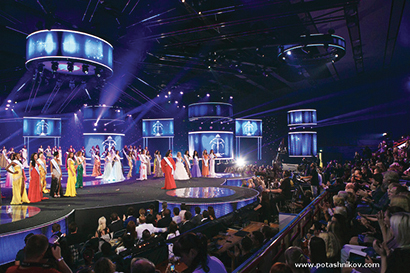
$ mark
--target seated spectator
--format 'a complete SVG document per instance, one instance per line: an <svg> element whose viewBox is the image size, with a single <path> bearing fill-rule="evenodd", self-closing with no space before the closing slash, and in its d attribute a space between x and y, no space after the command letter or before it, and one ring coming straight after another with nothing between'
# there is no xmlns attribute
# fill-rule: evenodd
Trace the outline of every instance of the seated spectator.
<svg viewBox="0 0 410 273"><path fill-rule="evenodd" d="M114 213L111 214L110 218L111 222L108 226L108 228L110 231L110 232L114 233L118 231L123 229L123 225L122 221L118 215L118 214L114 212Z"/></svg>
<svg viewBox="0 0 410 273"><path fill-rule="evenodd" d="M309 244L309 253L310 261L313 265L320 264L328 262L326 249L326 245L325 241L321 238L317 236L314 236L310 239ZM334 272L334 269L330 268L314 267L310 269L310 273L330 273Z"/></svg>
<svg viewBox="0 0 410 273"><path fill-rule="evenodd" d="M291 269L292 273L309 273L309 269L307 268L296 267L295 265L296 263L300 264L305 263L303 264L307 264L307 260L303 253L302 249L301 248L292 246L288 248L285 252L285 259L286 263Z"/></svg>
<svg viewBox="0 0 410 273"><path fill-rule="evenodd" d="M131 262L131 273L159 273L158 269L157 271L154 264L150 261L144 258L140 258L136 257L138 258L133 258Z"/></svg>
<svg viewBox="0 0 410 273"><path fill-rule="evenodd" d="M195 207L195 216L191 219L192 223L196 226L200 224L202 219L201 211L200 207L196 206L198 207Z"/></svg>
<svg viewBox="0 0 410 273"><path fill-rule="evenodd" d="M165 201L163 202L161 208L162 206L162 210L158 213L161 214L166 208L167 210L167 202Z"/></svg>
<svg viewBox="0 0 410 273"><path fill-rule="evenodd" d="M41 235L32 235L28 240L25 249L25 256L24 261L20 265L16 265L12 266L7 269L6 273L28 272L32 272L67 273L72 273L71 269L68 266L61 255L61 250L59 246L51 247L51 252L53 257L57 262L58 270L46 266L46 260L43 258L49 246L49 242L46 236L39 234Z"/></svg>
<svg viewBox="0 0 410 273"><path fill-rule="evenodd" d="M390 224L391 230L397 244L397 246L391 253L387 247L385 242L381 243L375 240L373 244L374 249L381 257L381 273L400 272L406 272L410 267L410 247L409 249L410 241L410 213L405 212L401 212L393 215L390 219Z"/></svg>
<svg viewBox="0 0 410 273"><path fill-rule="evenodd" d="M190 273L195 272L210 272L227 273L225 267L221 261L215 257L208 255L207 250L207 246L208 244L206 236L199 234L189 233L185 233L179 237L178 241L174 245L173 249L175 255L181 257L180 261L186 264L188 268L184 272Z"/></svg>
<svg viewBox="0 0 410 273"><path fill-rule="evenodd" d="M68 245L78 245L83 242L81 235L78 231L78 227L76 223L75 222L71 222L68 227L69 231L68 235L67 236L67 241Z"/></svg>
<svg viewBox="0 0 410 273"><path fill-rule="evenodd" d="M126 230L124 233L124 237L125 235L129 235L133 238L134 242L137 238L136 226L135 222L131 221L129 221L127 225Z"/></svg>
<svg viewBox="0 0 410 273"><path fill-rule="evenodd" d="M177 207L174 207L173 209L174 217L171 219L178 224L180 223L182 219L181 218L179 215L180 211L181 210Z"/></svg>
<svg viewBox="0 0 410 273"><path fill-rule="evenodd" d="M109 259L104 257L102 258L101 258L95 263L94 268L95 273L114 273L116 268L115 264Z"/></svg>
<svg viewBox="0 0 410 273"><path fill-rule="evenodd" d="M69 245L68 244L66 238L66 234L61 233L61 228L60 224L56 223L52 225L52 232L53 232L49 240L50 244L52 242L59 245L61 249L61 254L62 256L65 260L69 267L71 267L73 262Z"/></svg>
<svg viewBox="0 0 410 273"><path fill-rule="evenodd" d="M146 215L149 216L147 215L151 215L155 216L157 213L155 207L155 205L154 204L150 204L147 210L146 211Z"/></svg>
<svg viewBox="0 0 410 273"><path fill-rule="evenodd" d="M15 265L20 265L20 263L24 261L25 251L26 246L23 249L20 249L16 255L15 261ZM25 244L26 245L27 245L27 242L30 237L34 235L33 233L29 233L28 236L27 234L24 240Z"/></svg>
<svg viewBox="0 0 410 273"><path fill-rule="evenodd" d="M253 253L251 252L253 243L252 239L251 239L247 236L246 236L242 239L241 244L241 250L240 254L237 258L238 262L236 263L239 265L246 261L247 259L251 257Z"/></svg>
<svg viewBox="0 0 410 273"><path fill-rule="evenodd" d="M127 216L125 215L123 215L123 226L126 227L129 221L133 221L136 225L137 223L136 219L137 220L134 215L134 208L132 207L128 207L127 212Z"/></svg>
<svg viewBox="0 0 410 273"><path fill-rule="evenodd" d="M292 270L290 266L284 263L278 262L277 262L271 267L270 272L271 273L292 273Z"/></svg>
<svg viewBox="0 0 410 273"><path fill-rule="evenodd" d="M396 195L392 197L390 202L390 206L396 206L402 208L404 211L409 212L410 212L410 201L409 197L408 197L404 195Z"/></svg>
<svg viewBox="0 0 410 273"><path fill-rule="evenodd" d="M269 226L265 225L261 228L262 235L263 233L264 239L263 244L264 244L271 239L278 233L279 233L279 228L273 228Z"/></svg>
<svg viewBox="0 0 410 273"><path fill-rule="evenodd" d="M179 216L181 220L181 222L184 217L186 210L187 212L187 207L185 203L181 203Z"/></svg>
<svg viewBox="0 0 410 273"><path fill-rule="evenodd" d="M150 239L152 238L151 234L148 229L145 229L142 234L142 238L138 241L138 244L145 243L149 243Z"/></svg>
<svg viewBox="0 0 410 273"><path fill-rule="evenodd" d="M111 239L110 232L109 228L106 225L106 218L103 216L99 218L98 223L98 227L95 233L95 237L103 239L107 241Z"/></svg>
<svg viewBox="0 0 410 273"><path fill-rule="evenodd" d="M339 241L335 235L331 232L323 232L319 234L319 237L323 239L325 241L326 249L326 256L328 261L331 262L336 262L340 260L341 249L342 247L339 242Z"/></svg>
<svg viewBox="0 0 410 273"><path fill-rule="evenodd" d="M170 210L166 208L162 212L162 218L158 219L157 223L157 227L164 228L169 226L169 225L172 221L171 214Z"/></svg>
<svg viewBox="0 0 410 273"><path fill-rule="evenodd" d="M140 216L146 216L147 213L146 212L145 208L140 208L139 211L139 215L137 219L136 218L136 225L139 225L139 219L138 219Z"/></svg>
<svg viewBox="0 0 410 273"><path fill-rule="evenodd" d="M170 240L171 239L179 236L180 234L179 229L178 231L178 226L176 222L172 221L169 226L168 231L169 232L167 236L166 240ZM168 256L171 261L174 257L173 248L173 243L169 243L168 246L168 251L169 255Z"/></svg>
<svg viewBox="0 0 410 273"><path fill-rule="evenodd" d="M192 215L190 211L186 211L184 217L184 218L180 226L180 230L181 234L186 232L194 228L195 228L195 224L191 221Z"/></svg>
<svg viewBox="0 0 410 273"><path fill-rule="evenodd" d="M254 252L262 247L263 243L265 239L263 233L257 230L252 232L251 238L253 242L253 251L251 252Z"/></svg>
<svg viewBox="0 0 410 273"><path fill-rule="evenodd" d="M150 233L162 233L167 231L167 228L160 228L154 227L154 225L150 223L146 223L146 217L144 216L140 216L139 219L140 225L136 227L137 237L139 240L140 238L141 240L143 231L147 229Z"/></svg>
<svg viewBox="0 0 410 273"><path fill-rule="evenodd" d="M214 208L211 206L208 207L209 218L212 222L213 221L217 219L217 217L216 217Z"/></svg>
<svg viewBox="0 0 410 273"><path fill-rule="evenodd" d="M127 234L122 237L122 241L117 247L115 251L118 256L121 252L128 250L131 250L135 245L135 238L130 235L131 234Z"/></svg>
<svg viewBox="0 0 410 273"><path fill-rule="evenodd" d="M206 210L205 209L202 213L202 218L200 224L201 225L206 223L210 221L209 216L209 212Z"/></svg>
<svg viewBox="0 0 410 273"><path fill-rule="evenodd" d="M82 256L84 261L84 264L80 266L78 270L83 270L87 268L93 268L94 251L91 247L87 247L83 252Z"/></svg>

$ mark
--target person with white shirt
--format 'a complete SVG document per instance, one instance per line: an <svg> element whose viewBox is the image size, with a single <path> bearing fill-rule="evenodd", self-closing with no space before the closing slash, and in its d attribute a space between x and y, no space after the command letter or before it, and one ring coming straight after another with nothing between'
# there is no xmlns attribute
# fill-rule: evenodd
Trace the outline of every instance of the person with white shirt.
<svg viewBox="0 0 410 273"><path fill-rule="evenodd" d="M174 215L175 216L171 219L178 224L181 223L182 220L180 216L179 217L180 209L178 207L174 207L173 211Z"/></svg>
<svg viewBox="0 0 410 273"><path fill-rule="evenodd" d="M151 234L154 233L162 233L167 231L167 228L158 228L151 224L146 223L146 217L144 216L140 216L139 219L139 226L136 227L137 237L139 239L141 239L144 230L148 230Z"/></svg>

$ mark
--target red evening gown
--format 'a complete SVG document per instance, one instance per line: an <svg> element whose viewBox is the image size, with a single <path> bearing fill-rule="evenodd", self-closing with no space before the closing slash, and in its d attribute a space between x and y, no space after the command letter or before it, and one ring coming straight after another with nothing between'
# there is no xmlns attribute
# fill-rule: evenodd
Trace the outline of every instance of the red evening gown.
<svg viewBox="0 0 410 273"><path fill-rule="evenodd" d="M36 169L32 167L31 171L30 176L31 174L31 179L29 183L29 186L28 197L31 203L38 202L39 202L42 200L43 196L40 184L40 178L38 173Z"/></svg>
<svg viewBox="0 0 410 273"><path fill-rule="evenodd" d="M161 164L162 169L165 175L165 186L161 189L175 189L176 187L175 181L172 173L172 169L168 164L165 159L162 159ZM174 170L175 170L176 166L174 161L172 158L168 158L168 159L172 165Z"/></svg>

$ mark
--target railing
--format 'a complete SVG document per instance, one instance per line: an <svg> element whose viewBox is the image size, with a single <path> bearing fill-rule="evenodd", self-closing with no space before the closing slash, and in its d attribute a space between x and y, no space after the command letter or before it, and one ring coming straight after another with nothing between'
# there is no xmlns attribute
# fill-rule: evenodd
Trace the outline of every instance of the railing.
<svg viewBox="0 0 410 273"><path fill-rule="evenodd" d="M232 272L234 273L263 272L269 272L270 268L286 250L295 240L303 238L310 227L315 215L320 212L319 203L330 195L325 191L315 199L303 210L285 227L273 238L268 242L257 252Z"/></svg>

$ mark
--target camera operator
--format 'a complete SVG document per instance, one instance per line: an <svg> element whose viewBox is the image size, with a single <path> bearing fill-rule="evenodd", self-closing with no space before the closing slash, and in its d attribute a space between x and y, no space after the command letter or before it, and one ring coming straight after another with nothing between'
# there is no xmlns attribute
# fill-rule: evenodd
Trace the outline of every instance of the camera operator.
<svg viewBox="0 0 410 273"><path fill-rule="evenodd" d="M15 265L7 269L6 273L19 273L23 272L38 273L60 273L58 272L67 273L72 273L71 269L68 266L61 255L61 248L57 245L51 247L52 256L54 257L57 263L58 270L54 269L48 264L48 260L44 258L44 256L49 246L49 243L47 237L41 234L39 235L33 235L28 239L25 251L25 257L24 261L19 266Z"/></svg>

